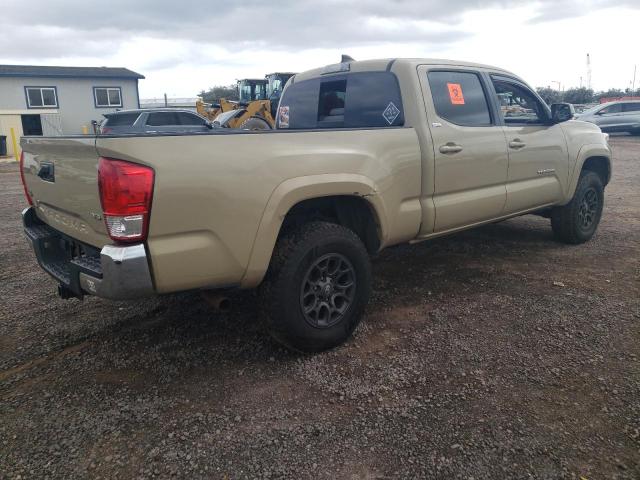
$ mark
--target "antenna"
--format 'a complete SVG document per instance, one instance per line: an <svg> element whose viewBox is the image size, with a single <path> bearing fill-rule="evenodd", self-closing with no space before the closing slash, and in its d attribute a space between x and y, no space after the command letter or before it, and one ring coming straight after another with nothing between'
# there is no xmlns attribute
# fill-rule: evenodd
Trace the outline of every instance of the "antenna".
<svg viewBox="0 0 640 480"><path fill-rule="evenodd" d="M586 56L587 70L587 76L586 83L587 89L591 89L591 83L592 71L591 66L590 55L588 52Z"/></svg>
<svg viewBox="0 0 640 480"><path fill-rule="evenodd" d="M352 57L348 55L342 54L341 59L341 63L343 63L348 62L355 61Z"/></svg>

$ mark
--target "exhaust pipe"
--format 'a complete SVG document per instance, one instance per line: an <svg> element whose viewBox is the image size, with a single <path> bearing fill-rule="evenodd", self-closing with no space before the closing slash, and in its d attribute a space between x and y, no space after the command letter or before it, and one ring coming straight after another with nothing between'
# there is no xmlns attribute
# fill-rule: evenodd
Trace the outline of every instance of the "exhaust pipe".
<svg viewBox="0 0 640 480"><path fill-rule="evenodd" d="M231 300L226 296L219 293L213 292L209 292L205 291L200 293L205 301L210 305L216 310L223 313L229 312L231 310L232 304Z"/></svg>

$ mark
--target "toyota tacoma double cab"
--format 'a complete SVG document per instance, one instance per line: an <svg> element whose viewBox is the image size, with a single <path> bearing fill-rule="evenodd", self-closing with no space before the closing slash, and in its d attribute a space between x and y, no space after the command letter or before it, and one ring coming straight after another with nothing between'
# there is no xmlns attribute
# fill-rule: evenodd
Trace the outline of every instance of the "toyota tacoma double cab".
<svg viewBox="0 0 640 480"><path fill-rule="evenodd" d="M491 66L453 61L418 59L387 59L383 60L349 61L297 74L288 81L278 105L275 131L214 130L201 132L22 138L21 172L29 207L23 211L24 229L41 267L57 280L61 297L97 296L112 299L128 299L180 291L259 287L270 334L289 347L301 351L319 351L338 345L350 336L361 318L371 291L370 255L392 245L426 240L531 212L549 217L556 238L575 245L592 238L602 215L604 189L611 177L611 154L607 136L594 124L574 120L570 104L548 105L517 75Z"/></svg>

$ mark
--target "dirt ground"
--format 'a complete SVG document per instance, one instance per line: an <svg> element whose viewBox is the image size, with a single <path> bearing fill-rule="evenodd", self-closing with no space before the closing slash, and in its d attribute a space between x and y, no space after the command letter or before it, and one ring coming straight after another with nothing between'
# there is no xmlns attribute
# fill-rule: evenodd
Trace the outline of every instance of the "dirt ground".
<svg viewBox="0 0 640 480"><path fill-rule="evenodd" d="M548 220L530 215L436 241L386 250L374 260L374 296L356 336L340 349L314 356L294 355L283 350L264 334L252 292L234 295L235 310L228 314L213 313L197 294L182 294L159 299L116 303L93 298L82 301L57 299L54 281L39 269L22 235L19 214L25 203L16 165L0 164L0 478L379 478L583 478L587 479L640 478L640 137L613 137L614 177L606 192L606 207L597 237L583 246L569 246L554 242Z"/></svg>

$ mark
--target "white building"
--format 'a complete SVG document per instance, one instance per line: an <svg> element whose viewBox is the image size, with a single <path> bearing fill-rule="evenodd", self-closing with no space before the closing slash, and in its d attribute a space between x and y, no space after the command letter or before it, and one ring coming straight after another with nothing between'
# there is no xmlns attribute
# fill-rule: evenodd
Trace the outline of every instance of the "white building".
<svg viewBox="0 0 640 480"><path fill-rule="evenodd" d="M0 65L0 135L7 136L8 155L14 155L9 131L13 128L17 138L23 135L61 135L93 133L92 120L99 121L103 119L102 114L112 112L120 109L139 108L138 82L143 76L125 68Z"/></svg>

